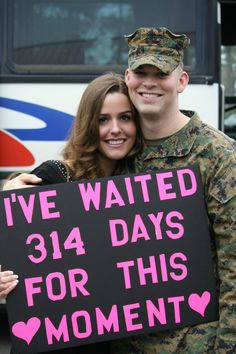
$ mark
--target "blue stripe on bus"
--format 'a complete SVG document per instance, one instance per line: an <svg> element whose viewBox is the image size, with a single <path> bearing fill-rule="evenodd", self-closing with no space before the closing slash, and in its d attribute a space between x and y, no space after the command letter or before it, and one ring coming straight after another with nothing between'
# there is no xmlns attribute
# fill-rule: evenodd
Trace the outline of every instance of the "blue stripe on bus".
<svg viewBox="0 0 236 354"><path fill-rule="evenodd" d="M4 98L0 97L0 107L2 107L16 111L21 112L26 114L37 118L46 123L46 127L42 128L16 129L4 129L9 132L21 140L42 141L62 141L66 139L74 117L72 115L53 109L49 108L39 105L17 100Z"/></svg>

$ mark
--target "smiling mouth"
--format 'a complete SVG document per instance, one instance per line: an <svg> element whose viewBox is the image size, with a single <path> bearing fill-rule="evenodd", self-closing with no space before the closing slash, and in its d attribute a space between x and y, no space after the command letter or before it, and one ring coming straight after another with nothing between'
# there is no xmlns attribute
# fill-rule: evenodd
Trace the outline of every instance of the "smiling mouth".
<svg viewBox="0 0 236 354"><path fill-rule="evenodd" d="M139 92L139 96L140 94L142 97L149 98L153 98L160 97L163 95L156 93L151 93L143 92Z"/></svg>
<svg viewBox="0 0 236 354"><path fill-rule="evenodd" d="M105 141L110 145L114 145L112 146L116 145L119 145L125 142L125 139L120 139L116 140L109 140Z"/></svg>

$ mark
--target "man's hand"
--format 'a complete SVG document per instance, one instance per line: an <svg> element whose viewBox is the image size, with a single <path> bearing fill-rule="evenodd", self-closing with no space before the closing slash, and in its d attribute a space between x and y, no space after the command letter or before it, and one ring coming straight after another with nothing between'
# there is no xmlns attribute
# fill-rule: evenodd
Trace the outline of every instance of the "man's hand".
<svg viewBox="0 0 236 354"><path fill-rule="evenodd" d="M22 173L16 177L7 181L3 186L3 190L8 190L22 188L32 187L37 185L41 183L42 181L42 179L32 174Z"/></svg>

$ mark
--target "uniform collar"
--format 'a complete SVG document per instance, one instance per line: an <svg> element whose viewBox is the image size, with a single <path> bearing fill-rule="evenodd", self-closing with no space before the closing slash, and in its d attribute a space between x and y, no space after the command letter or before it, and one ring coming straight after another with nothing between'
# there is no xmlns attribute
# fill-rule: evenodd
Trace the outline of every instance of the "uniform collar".
<svg viewBox="0 0 236 354"><path fill-rule="evenodd" d="M190 118L189 122L180 130L176 133L171 136L165 139L155 140L155 146L150 153L150 148L145 142L143 152L140 158L144 160L160 157L168 157L172 156L181 157L188 155L196 139L200 129L202 125L202 123L198 116L196 112L190 111L180 111Z"/></svg>

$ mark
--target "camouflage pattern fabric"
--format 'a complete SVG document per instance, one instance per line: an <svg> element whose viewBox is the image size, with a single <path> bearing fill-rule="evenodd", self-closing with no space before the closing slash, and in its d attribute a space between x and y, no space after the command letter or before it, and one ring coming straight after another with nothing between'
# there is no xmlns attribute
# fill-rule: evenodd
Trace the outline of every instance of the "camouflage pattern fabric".
<svg viewBox="0 0 236 354"><path fill-rule="evenodd" d="M192 354L236 354L236 142L217 130L201 122L196 113L190 112L183 112L191 117L189 123L181 130L167 139L145 142L144 152L136 159L136 172L142 172L188 166L198 162L202 178L211 234L212 256L215 266L215 271L219 288L219 321L188 327L174 331L168 331L137 336L112 342L112 354L181 354L185 353Z"/></svg>
<svg viewBox="0 0 236 354"><path fill-rule="evenodd" d="M177 35L173 33L165 27L158 28L140 28L132 34L124 36L127 40L129 48L128 61L128 65L131 70L135 70L141 65L148 64L153 65L160 69L163 73L170 74L183 60L183 50L188 47L190 40L185 34Z"/></svg>

